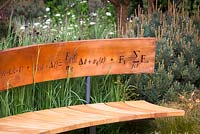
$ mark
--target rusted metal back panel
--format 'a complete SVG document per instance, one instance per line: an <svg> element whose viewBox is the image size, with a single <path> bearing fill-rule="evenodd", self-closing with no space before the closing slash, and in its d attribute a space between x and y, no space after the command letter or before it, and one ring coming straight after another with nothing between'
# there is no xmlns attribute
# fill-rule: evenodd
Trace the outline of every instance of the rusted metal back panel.
<svg viewBox="0 0 200 134"><path fill-rule="evenodd" d="M35 45L25 47L21 47L5 50L0 52L0 90L4 90L19 86L46 81L66 78L88 76L115 74L147 73L154 73L155 55L155 47L156 47L154 38L137 38L135 39L116 39L96 40L74 41L68 42L54 43Z"/></svg>

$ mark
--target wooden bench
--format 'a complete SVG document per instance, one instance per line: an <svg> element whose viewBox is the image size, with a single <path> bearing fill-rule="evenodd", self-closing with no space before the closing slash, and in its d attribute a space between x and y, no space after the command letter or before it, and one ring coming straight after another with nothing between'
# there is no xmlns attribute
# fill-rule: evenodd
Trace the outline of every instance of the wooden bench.
<svg viewBox="0 0 200 134"><path fill-rule="evenodd" d="M75 41L26 46L0 51L0 91L12 89L12 88L35 83L66 78L91 76L102 75L141 73L154 73L155 55L155 49L156 47L154 38L139 38L137 39L113 39L97 40ZM0 134L13 134L22 133L26 134L37 133L56 133L94 126L111 123L134 120L143 119L176 116L183 116L185 111L181 110L173 109L155 105L142 100L140 101L134 101L114 102L69 106L31 112L0 118ZM90 98L90 77L87 77L86 100L89 104Z"/></svg>

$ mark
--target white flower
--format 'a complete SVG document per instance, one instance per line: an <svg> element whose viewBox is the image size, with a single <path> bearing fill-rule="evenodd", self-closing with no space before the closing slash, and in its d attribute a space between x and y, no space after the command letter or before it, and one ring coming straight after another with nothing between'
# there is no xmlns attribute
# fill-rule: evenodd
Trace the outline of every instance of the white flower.
<svg viewBox="0 0 200 134"><path fill-rule="evenodd" d="M51 19L47 19L45 23L45 24L49 25L51 21Z"/></svg>
<svg viewBox="0 0 200 134"><path fill-rule="evenodd" d="M85 23L85 21L81 20L80 21L80 25L86 24Z"/></svg>
<svg viewBox="0 0 200 134"><path fill-rule="evenodd" d="M67 35L71 35L70 31L69 33L68 31Z"/></svg>
<svg viewBox="0 0 200 134"><path fill-rule="evenodd" d="M57 32L57 30L55 29L51 29L52 32Z"/></svg>
<svg viewBox="0 0 200 134"><path fill-rule="evenodd" d="M47 19L46 22L51 22L51 19Z"/></svg>
<svg viewBox="0 0 200 134"><path fill-rule="evenodd" d="M37 27L38 25L39 27L40 23L34 23L33 25Z"/></svg>
<svg viewBox="0 0 200 134"><path fill-rule="evenodd" d="M58 23L62 24L64 22L61 21Z"/></svg>
<svg viewBox="0 0 200 134"><path fill-rule="evenodd" d="M93 25L97 24L95 23L97 22L91 22L88 24Z"/></svg>
<svg viewBox="0 0 200 134"><path fill-rule="evenodd" d="M46 10L46 12L49 12L50 10L51 9L47 7Z"/></svg>
<svg viewBox="0 0 200 134"><path fill-rule="evenodd" d="M68 12L67 15L70 15L72 13Z"/></svg>
<svg viewBox="0 0 200 134"><path fill-rule="evenodd" d="M97 13L91 13L91 16L95 16L93 17L97 16Z"/></svg>
<svg viewBox="0 0 200 134"><path fill-rule="evenodd" d="M45 19L47 16L48 15L44 15Z"/></svg>
<svg viewBox="0 0 200 134"><path fill-rule="evenodd" d="M111 13L110 12L106 12L106 16L111 16Z"/></svg>
<svg viewBox="0 0 200 134"><path fill-rule="evenodd" d="M51 23L48 21L46 21L45 24L49 25Z"/></svg>
<svg viewBox="0 0 200 134"><path fill-rule="evenodd" d="M110 32L107 34L112 35L114 34L114 32Z"/></svg>
<svg viewBox="0 0 200 134"><path fill-rule="evenodd" d="M59 29L62 31L66 30L64 28L66 27L63 26Z"/></svg>
<svg viewBox="0 0 200 134"><path fill-rule="evenodd" d="M97 23L93 22L88 23L91 25L95 25Z"/></svg>
<svg viewBox="0 0 200 134"><path fill-rule="evenodd" d="M72 15L72 18L75 18L75 15Z"/></svg>
<svg viewBox="0 0 200 134"><path fill-rule="evenodd" d="M21 26L20 29L21 30L25 30L25 26Z"/></svg>
<svg viewBox="0 0 200 134"><path fill-rule="evenodd" d="M68 30L73 30L73 27L67 27Z"/></svg>
<svg viewBox="0 0 200 134"><path fill-rule="evenodd" d="M62 15L58 14L55 14L56 17L60 17Z"/></svg>
<svg viewBox="0 0 200 134"><path fill-rule="evenodd" d="M84 4L82 3L87 3L87 1L85 0L80 2L81 3Z"/></svg>
<svg viewBox="0 0 200 134"><path fill-rule="evenodd" d="M76 6L75 5L75 3L73 3L69 6L72 7Z"/></svg>
<svg viewBox="0 0 200 134"><path fill-rule="evenodd" d="M49 27L46 25L45 25L41 28L46 29Z"/></svg>
<svg viewBox="0 0 200 134"><path fill-rule="evenodd" d="M78 26L79 25L75 25L73 26L77 28Z"/></svg>

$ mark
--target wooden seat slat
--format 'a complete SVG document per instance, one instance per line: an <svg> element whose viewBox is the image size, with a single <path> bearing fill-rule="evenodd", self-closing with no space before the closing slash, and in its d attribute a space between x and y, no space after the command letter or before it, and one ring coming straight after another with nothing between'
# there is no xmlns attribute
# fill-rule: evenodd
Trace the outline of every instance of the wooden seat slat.
<svg viewBox="0 0 200 134"><path fill-rule="evenodd" d="M125 101L125 103L131 106L139 108L146 110L150 109L149 108L149 107L153 110L160 111L158 112L167 111L171 111L171 112L173 111L177 111L177 109L174 109L161 106L156 105L142 100L140 101Z"/></svg>
<svg viewBox="0 0 200 134"><path fill-rule="evenodd" d="M45 111L40 111L44 113L45 114L37 114L34 112L29 113L29 115L26 114L25 117L23 114L21 115L20 116L25 119L27 119L38 122L45 122L45 125L47 121L48 122L51 124L58 124L60 125L65 124L65 125L70 123L66 120L63 120L63 118L66 118L72 120L72 118L74 119L78 119L74 117L76 116L72 116L68 114L64 115L66 116L60 115L61 116L57 115L54 115L45 113Z"/></svg>
<svg viewBox="0 0 200 134"><path fill-rule="evenodd" d="M152 109L147 108L149 109L143 109L139 107L138 108L136 103L135 105L137 106L134 107L123 102L113 103L114 102L110 102L105 104L114 108L123 109L124 109L128 110L132 112L136 111L141 112L148 112L151 113L149 112L154 113L156 112L156 110Z"/></svg>
<svg viewBox="0 0 200 134"><path fill-rule="evenodd" d="M26 118L16 116L12 116L12 118L8 118L5 120L1 120L0 125L9 125L15 127L19 126L24 128L28 128L40 130L40 129L47 130L53 127L59 127L62 125L60 124L56 124L51 122L47 123L46 122L41 120L37 120Z"/></svg>
<svg viewBox="0 0 200 134"><path fill-rule="evenodd" d="M82 105L75 107L71 107L71 109L72 109L83 112L88 113L102 115L115 117L113 116L124 116L128 114L113 112L114 111L110 112L112 111L108 111L101 109L97 109L91 106L91 105L95 105L96 104L92 104L88 105Z"/></svg>
<svg viewBox="0 0 200 134"><path fill-rule="evenodd" d="M158 112L161 112L155 115L160 116L160 114L162 114L161 117L176 116L184 116L185 112L183 110L179 110L165 107L156 105L145 101L135 101L137 102L132 101L128 101L124 102L134 107L136 107L146 110L150 109L148 108L154 109Z"/></svg>
<svg viewBox="0 0 200 134"><path fill-rule="evenodd" d="M133 112L126 110L116 108L106 105L103 103L98 103L100 104L96 104L90 105L90 106L99 110L107 111L114 112L122 114L133 114ZM135 111L134 114L141 114L142 112Z"/></svg>
<svg viewBox="0 0 200 134"><path fill-rule="evenodd" d="M29 118L29 120L37 121L41 121L48 122L51 124L53 122L56 124L61 124L70 125L79 123L81 117L81 121L85 122L85 121L89 120L90 122L90 118L99 118L101 119L106 117L104 116L100 116L96 114L91 114L83 112L81 112L67 108L63 107L65 108L59 108L47 110L38 111L29 113L30 114L24 113L26 114L17 115L23 117L25 119ZM65 119L67 120L62 120Z"/></svg>
<svg viewBox="0 0 200 134"><path fill-rule="evenodd" d="M138 119L154 118L170 116L182 116L185 112L182 110L170 109L163 107L154 105L150 103L143 101L127 101L125 102L119 102L99 103L95 104L79 105L52 109L26 113L14 116L11 116L0 119L0 133L5 132L5 128L8 128L9 132L14 132L16 129L16 132L23 133L28 132L29 134L33 132L34 133L56 133L66 131L93 126L104 124L133 120ZM24 132L22 131L24 128Z"/></svg>
<svg viewBox="0 0 200 134"><path fill-rule="evenodd" d="M24 133L29 134L36 133L34 134L41 132L38 130L32 129L28 128L28 129L18 126L14 127L9 125L0 125L0 134L20 134Z"/></svg>
<svg viewBox="0 0 200 134"><path fill-rule="evenodd" d="M80 111L69 108L66 109L65 107L63 108L49 109L52 111L57 112L57 113L66 115L68 118L74 118L79 119L80 117L79 116L83 117L86 116L96 116L94 114L90 114L85 112ZM85 106L83 105L79 105L77 107L81 106L80 107Z"/></svg>

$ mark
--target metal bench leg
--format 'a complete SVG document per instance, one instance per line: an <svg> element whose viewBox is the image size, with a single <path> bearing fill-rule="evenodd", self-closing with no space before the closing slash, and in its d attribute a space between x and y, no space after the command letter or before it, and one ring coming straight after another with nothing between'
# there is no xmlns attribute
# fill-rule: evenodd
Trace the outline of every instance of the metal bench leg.
<svg viewBox="0 0 200 134"><path fill-rule="evenodd" d="M92 126L94 127L85 128L84 133L85 134L96 134L96 126Z"/></svg>
<svg viewBox="0 0 200 134"><path fill-rule="evenodd" d="M86 103L89 104L90 102L90 86L91 88L90 78L88 75L86 78ZM85 130L85 134L96 134L96 127L94 126L92 127L86 128Z"/></svg>

